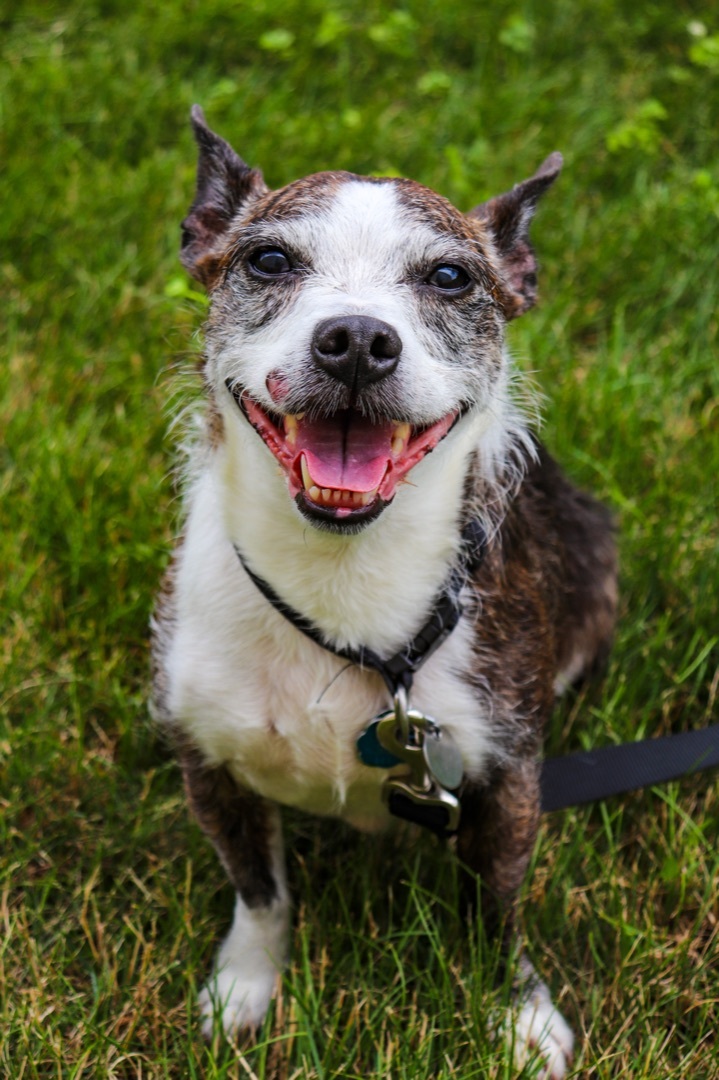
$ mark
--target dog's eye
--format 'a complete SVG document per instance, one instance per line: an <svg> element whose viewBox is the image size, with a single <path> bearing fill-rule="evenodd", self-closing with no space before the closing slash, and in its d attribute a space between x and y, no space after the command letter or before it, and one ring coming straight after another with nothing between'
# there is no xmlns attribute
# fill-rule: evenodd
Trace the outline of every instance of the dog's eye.
<svg viewBox="0 0 719 1080"><path fill-rule="evenodd" d="M292 266L287 255L280 248L267 248L255 252L249 259L249 267L260 275L268 277L277 277L288 273L292 270Z"/></svg>
<svg viewBox="0 0 719 1080"><path fill-rule="evenodd" d="M464 290L470 283L469 275L461 267L453 265L440 265L433 270L426 280L429 285L441 290L451 292L459 292Z"/></svg>

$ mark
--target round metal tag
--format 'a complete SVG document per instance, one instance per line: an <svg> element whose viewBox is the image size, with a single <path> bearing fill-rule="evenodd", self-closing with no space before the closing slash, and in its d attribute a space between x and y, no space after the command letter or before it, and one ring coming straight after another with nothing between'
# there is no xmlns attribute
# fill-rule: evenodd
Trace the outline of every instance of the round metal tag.
<svg viewBox="0 0 719 1080"><path fill-rule="evenodd" d="M458 788L463 778L463 764L460 750L452 738L442 729L435 731L426 731L423 746L424 757L428 768L433 778L443 787L450 790Z"/></svg>

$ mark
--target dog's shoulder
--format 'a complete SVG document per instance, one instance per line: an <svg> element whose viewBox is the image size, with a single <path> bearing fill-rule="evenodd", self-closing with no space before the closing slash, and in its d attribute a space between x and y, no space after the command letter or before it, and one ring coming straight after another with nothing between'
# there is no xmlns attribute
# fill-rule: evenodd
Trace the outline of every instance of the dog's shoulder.
<svg viewBox="0 0 719 1080"><path fill-rule="evenodd" d="M583 674L604 658L612 637L617 601L617 558L613 516L605 506L574 484L539 441L535 441L533 454L514 498L510 502L488 558L473 582L480 598L482 615L476 627L484 654L501 651L503 664L510 663L513 670L534 673L534 705L550 704L546 689L550 684L552 694Z"/></svg>
<svg viewBox="0 0 719 1080"><path fill-rule="evenodd" d="M500 531L502 557L505 562L517 562L528 567L541 566L543 574L549 578L551 592L561 590L563 580L579 565L584 565L590 573L596 573L597 559L603 565L614 553L612 513L605 506L571 481L544 446L535 439L533 457L527 463L523 477L515 496L509 504Z"/></svg>

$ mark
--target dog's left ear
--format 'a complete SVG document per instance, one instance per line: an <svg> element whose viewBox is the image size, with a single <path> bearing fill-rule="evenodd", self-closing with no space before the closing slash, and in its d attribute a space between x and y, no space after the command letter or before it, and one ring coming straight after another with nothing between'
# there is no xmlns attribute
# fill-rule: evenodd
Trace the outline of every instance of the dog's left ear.
<svg viewBox="0 0 719 1080"><path fill-rule="evenodd" d="M198 148L197 184L195 198L188 215L182 223L181 262L192 275L208 287L212 286L217 279L220 262L225 246L224 241L233 219L242 206L267 191L261 172L248 166L235 152L229 144L208 127L203 111L197 104L191 109L191 121Z"/></svg>
<svg viewBox="0 0 719 1080"><path fill-rule="evenodd" d="M536 258L529 239L529 226L536 210L538 200L557 178L564 160L559 152L553 152L542 164L532 177L516 185L511 191L493 198L471 210L467 216L479 219L490 231L501 260L506 280L513 292L506 313L509 319L519 316L533 306L537 297Z"/></svg>

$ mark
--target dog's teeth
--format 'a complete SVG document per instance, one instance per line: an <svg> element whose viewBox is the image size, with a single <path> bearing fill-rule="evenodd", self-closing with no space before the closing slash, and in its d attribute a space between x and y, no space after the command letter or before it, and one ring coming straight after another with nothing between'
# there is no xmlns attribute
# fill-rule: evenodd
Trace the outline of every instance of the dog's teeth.
<svg viewBox="0 0 719 1080"><path fill-rule="evenodd" d="M373 501L377 495L378 489L368 492L354 492L342 489L319 488L311 479L304 455L302 455L301 462L302 475L306 494L313 502L327 507L347 510L354 509L360 509Z"/></svg>
<svg viewBox="0 0 719 1080"><path fill-rule="evenodd" d="M393 454L396 458L402 453L409 438L411 433L411 428L409 424L405 422L396 422L394 426L394 430L392 439L391 448Z"/></svg>
<svg viewBox="0 0 719 1080"><path fill-rule="evenodd" d="M289 414L284 416L284 425L286 441L291 445L295 445L297 437L297 417L293 415Z"/></svg>

